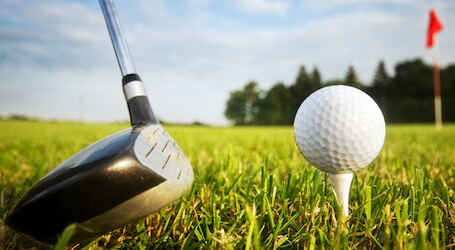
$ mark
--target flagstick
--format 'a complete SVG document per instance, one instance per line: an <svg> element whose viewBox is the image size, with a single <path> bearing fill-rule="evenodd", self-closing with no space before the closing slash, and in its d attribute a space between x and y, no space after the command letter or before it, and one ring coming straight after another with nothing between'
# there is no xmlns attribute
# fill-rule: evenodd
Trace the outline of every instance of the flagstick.
<svg viewBox="0 0 455 250"><path fill-rule="evenodd" d="M435 125L437 130L441 130L442 128L442 113L441 100L440 79L440 75L438 63L439 55L438 42L437 38L437 34L435 34L434 37L434 45L433 49L434 63L433 67L434 79L434 92L435 114Z"/></svg>

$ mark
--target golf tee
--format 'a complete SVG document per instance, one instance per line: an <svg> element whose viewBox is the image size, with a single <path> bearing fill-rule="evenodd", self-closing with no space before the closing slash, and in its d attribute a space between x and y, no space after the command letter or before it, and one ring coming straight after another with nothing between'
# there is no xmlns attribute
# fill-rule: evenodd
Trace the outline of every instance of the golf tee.
<svg viewBox="0 0 455 250"><path fill-rule="evenodd" d="M330 179L338 201L342 207L343 213L345 215L346 219L349 213L348 207L349 203L349 198L350 188L353 177L353 173L338 174L334 174L330 173L328 174Z"/></svg>

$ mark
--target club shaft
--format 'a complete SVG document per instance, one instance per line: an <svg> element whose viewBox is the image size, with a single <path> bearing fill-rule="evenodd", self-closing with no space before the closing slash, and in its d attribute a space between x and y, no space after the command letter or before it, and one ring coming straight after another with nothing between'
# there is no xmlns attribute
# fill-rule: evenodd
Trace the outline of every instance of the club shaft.
<svg viewBox="0 0 455 250"><path fill-rule="evenodd" d="M131 126L143 126L151 124L159 124L159 123L152 110L141 79L135 70L121 26L112 0L99 0L109 32L123 78L122 79L123 90L127 103L130 116Z"/></svg>
<svg viewBox="0 0 455 250"><path fill-rule="evenodd" d="M105 19L110 35L112 42L117 58L118 63L123 76L136 73L132 59L130 55L128 47L115 9L114 4L111 0L99 0L101 8L103 12Z"/></svg>

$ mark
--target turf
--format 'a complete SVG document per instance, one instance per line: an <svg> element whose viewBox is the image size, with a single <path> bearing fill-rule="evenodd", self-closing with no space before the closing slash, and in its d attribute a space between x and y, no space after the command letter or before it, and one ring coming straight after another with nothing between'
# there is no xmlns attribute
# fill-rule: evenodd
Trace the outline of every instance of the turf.
<svg viewBox="0 0 455 250"><path fill-rule="evenodd" d="M433 125L388 125L385 145L379 156L370 166L355 173L350 196L350 216L344 221L327 176L308 164L295 147L292 127L239 127L227 128L172 126L164 126L188 156L194 168L196 180L191 191L177 202L146 218L93 240L70 246L85 249L108 248L135 249L174 248L194 249L201 248L230 249L249 248L321 249L360 248L434 249L455 248L455 125L445 125L442 131L436 131ZM27 190L49 171L70 156L99 139L125 128L128 124L89 124L0 121L0 249L21 247L38 249L46 247L8 229L3 223L4 216ZM71 226L62 237L62 243L66 243L71 232Z"/></svg>

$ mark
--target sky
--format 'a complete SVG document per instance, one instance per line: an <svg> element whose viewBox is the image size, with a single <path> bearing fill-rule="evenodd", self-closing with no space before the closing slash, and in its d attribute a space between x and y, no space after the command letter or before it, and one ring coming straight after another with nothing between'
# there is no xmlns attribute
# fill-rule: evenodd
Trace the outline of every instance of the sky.
<svg viewBox="0 0 455 250"><path fill-rule="evenodd" d="M433 64L433 51L424 48L430 8L434 8L444 27L439 36L439 62L442 67L455 62L455 1L450 0L215 0L116 0L115 3L136 69L144 82L154 112L160 120L176 123L189 123L197 121L213 125L229 125L223 113L230 92L241 88L250 81L256 81L263 91L280 82L290 85L295 81L299 68L304 65L308 71L318 67L324 81L343 78L349 65L353 65L362 83L370 84L380 59L384 61L389 74L393 74L396 63L409 59L422 58L429 64ZM90 0L63 1L59 0L0 0L0 115L20 114L45 119L103 122L128 121L129 117L121 86L121 75L98 1Z"/></svg>

